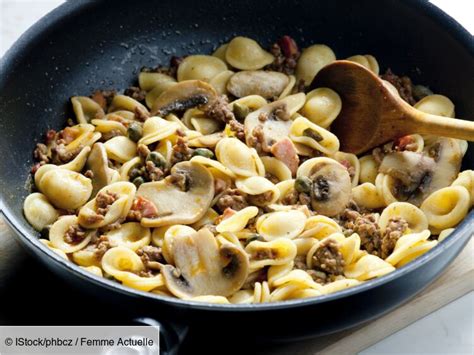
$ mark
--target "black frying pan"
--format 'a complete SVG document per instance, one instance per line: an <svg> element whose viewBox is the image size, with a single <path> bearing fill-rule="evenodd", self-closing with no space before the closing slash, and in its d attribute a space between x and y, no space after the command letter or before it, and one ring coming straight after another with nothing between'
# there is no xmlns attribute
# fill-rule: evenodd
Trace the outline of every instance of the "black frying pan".
<svg viewBox="0 0 474 355"><path fill-rule="evenodd" d="M474 216L472 212L448 239L412 263L386 276L338 293L317 298L259 305L213 305L167 298L126 288L116 283L98 278L63 260L36 240L38 236L27 223L22 214L22 203L28 192L25 187L32 161L34 144L48 128L62 128L69 114L67 103L71 95L86 95L98 88L125 88L134 82L140 67L167 63L171 54L208 53L217 45L238 34L252 37L267 46L284 34L292 35L302 47L315 43L329 44L340 59L361 52L375 55L383 69L390 67L397 73L409 74L415 83L427 83L434 91L445 94L455 102L458 117L472 120L474 116L474 42L472 36L451 18L425 1L321 1L185 1L173 0L151 1L103 1L70 1L46 16L21 37L1 61L0 76L0 168L1 210L25 247L52 270L83 289L133 311L134 315L152 317L166 323L168 345L179 343L178 334L183 334L183 325L211 334L213 340L222 332L233 337L281 340L291 340L335 332L380 316L408 300L434 280L457 255L470 238ZM465 159L464 168L474 166L472 145Z"/></svg>

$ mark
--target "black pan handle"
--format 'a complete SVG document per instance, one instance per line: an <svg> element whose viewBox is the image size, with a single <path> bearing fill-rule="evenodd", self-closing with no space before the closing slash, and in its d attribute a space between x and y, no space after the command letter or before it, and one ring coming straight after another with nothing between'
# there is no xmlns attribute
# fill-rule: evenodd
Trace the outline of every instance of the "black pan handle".
<svg viewBox="0 0 474 355"><path fill-rule="evenodd" d="M147 317L139 317L134 319L134 323L141 325L146 325L155 327L159 327L160 333L160 354L167 355L174 355L178 354L179 349L183 342L189 330L189 326L175 322L172 323L164 321L159 321L153 318Z"/></svg>

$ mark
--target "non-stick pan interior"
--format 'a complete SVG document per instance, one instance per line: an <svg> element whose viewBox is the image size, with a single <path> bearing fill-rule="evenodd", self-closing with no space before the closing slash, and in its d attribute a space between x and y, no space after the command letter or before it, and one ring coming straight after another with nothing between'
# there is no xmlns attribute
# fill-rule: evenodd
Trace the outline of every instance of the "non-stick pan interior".
<svg viewBox="0 0 474 355"><path fill-rule="evenodd" d="M415 83L427 84L436 92L447 95L454 101L458 118L472 118L474 111L472 96L474 89L474 50L470 36L448 17L434 12L422 1L408 1L388 0L382 4L372 1L253 1L243 0L230 2L162 0L137 2L114 1L70 2L42 21L26 34L3 59L0 75L0 152L0 189L3 201L7 208L16 215L23 228L29 228L21 213L22 200L27 193L27 180L32 162L34 144L48 128L60 128L71 115L67 100L73 95L87 95L96 89L122 89L134 83L141 67L168 63L170 56L197 53L209 53L220 44L237 35L252 37L267 47L282 35L289 34L303 47L315 43L328 44L340 59L355 54L372 54L377 58L383 70L390 66L394 72L410 75ZM474 166L474 157L471 148L464 165Z"/></svg>

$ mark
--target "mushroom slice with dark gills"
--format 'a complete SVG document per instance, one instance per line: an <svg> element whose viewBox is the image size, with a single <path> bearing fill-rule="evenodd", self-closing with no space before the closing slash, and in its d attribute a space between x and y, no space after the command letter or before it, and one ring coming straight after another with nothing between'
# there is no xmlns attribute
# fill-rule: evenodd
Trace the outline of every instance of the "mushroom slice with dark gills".
<svg viewBox="0 0 474 355"><path fill-rule="evenodd" d="M157 115L161 117L164 117L170 113L177 112L183 112L188 109L195 107L202 108L217 99L217 94L214 88L208 83L198 80L186 80L170 87L159 96L154 102L152 108L152 115Z"/></svg>
<svg viewBox="0 0 474 355"><path fill-rule="evenodd" d="M142 196L154 204L157 209L157 216L152 218L141 218L141 224L146 227L156 227L177 224L191 224L202 218L210 206L214 193L214 179L212 175L206 168L199 164L194 162L186 161L174 165L169 176L163 180L154 182L144 183L140 186L137 192L137 196Z"/></svg>
<svg viewBox="0 0 474 355"><path fill-rule="evenodd" d="M351 180L347 169L341 164L335 160L324 157L318 157L307 160L298 168L297 175L297 180L304 177L309 178L310 183L309 190L309 194L311 198L311 206L317 213L331 217L343 212L346 207L349 203L351 196Z"/></svg>
<svg viewBox="0 0 474 355"><path fill-rule="evenodd" d="M219 244L213 234L208 229L204 228L197 232L186 235L179 235L174 238L172 251L175 267L169 264L164 266L161 271L167 287L172 294L181 299L187 299L198 296L209 295L229 296L241 288L249 274L249 263L248 256L242 248L230 243Z"/></svg>
<svg viewBox="0 0 474 355"><path fill-rule="evenodd" d="M305 103L305 93L298 93L300 94L291 95L279 100L263 106L247 115L244 122L247 145L266 152L270 152L272 145L281 140L288 137L292 120L289 118L300 109Z"/></svg>
<svg viewBox="0 0 474 355"><path fill-rule="evenodd" d="M391 186L384 186L390 190L394 198L399 201L406 201L420 207L423 200L433 192L450 185L454 180L459 172L462 159L462 152L458 143L455 139L441 137L427 136L425 139L425 146L423 152L419 153L407 151L391 153L385 156L379 168L379 172L387 175L391 178L385 182Z"/></svg>

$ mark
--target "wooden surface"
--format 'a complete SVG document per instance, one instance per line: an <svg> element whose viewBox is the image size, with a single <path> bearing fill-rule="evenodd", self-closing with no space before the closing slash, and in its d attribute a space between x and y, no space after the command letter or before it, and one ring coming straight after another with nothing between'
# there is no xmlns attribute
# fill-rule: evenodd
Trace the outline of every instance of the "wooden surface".
<svg viewBox="0 0 474 355"><path fill-rule="evenodd" d="M383 317L357 328L316 339L288 344L269 345L258 353L273 354L346 354L356 353L366 348L421 318L474 289L474 261L472 256L474 252L474 240L471 240L464 250L438 280L410 302L402 306ZM0 294L7 299L14 299L20 302L25 292L16 288L23 283L16 281L26 275L31 276L31 272L41 274L42 283L57 285L63 289L62 283L44 269L35 263L15 241L8 228L0 218ZM0 324L24 323L35 320L38 324L42 324L42 319L35 314L32 318L28 316L29 312L27 308L25 314L12 311L5 315L0 313ZM41 303L48 302L49 296L45 294L36 296L36 301Z"/></svg>

